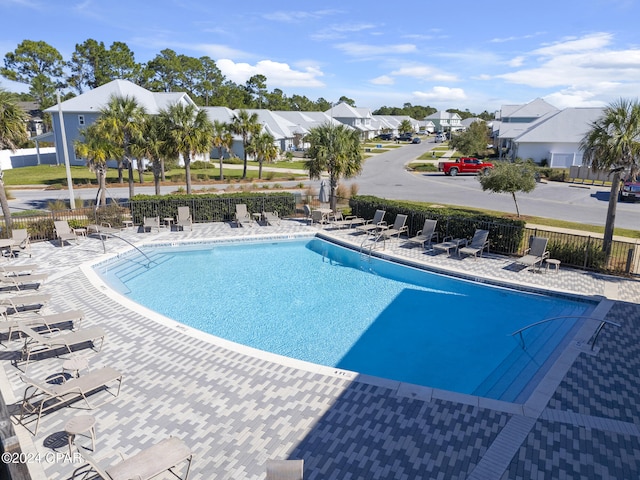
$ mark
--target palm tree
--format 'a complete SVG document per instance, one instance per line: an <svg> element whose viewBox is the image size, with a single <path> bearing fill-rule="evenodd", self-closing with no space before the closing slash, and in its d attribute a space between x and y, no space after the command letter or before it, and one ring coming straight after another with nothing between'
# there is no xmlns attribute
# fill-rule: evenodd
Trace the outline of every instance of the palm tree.
<svg viewBox="0 0 640 480"><path fill-rule="evenodd" d="M407 119L403 119L405 120L402 120L399 126L399 132L402 133L409 133L409 132L413 133L414 131L413 126L409 120Z"/></svg>
<svg viewBox="0 0 640 480"><path fill-rule="evenodd" d="M113 95L109 100L106 107L101 110L101 115L100 119L103 124L103 129L109 140L122 149L122 156L118 166L119 172L119 179L122 183L122 164L126 165L128 170L129 193L132 198L134 194L133 163L133 157L131 153L131 145L141 137L144 130L144 124L147 118L145 110L134 97Z"/></svg>
<svg viewBox="0 0 640 480"><path fill-rule="evenodd" d="M230 153L233 142L233 138L231 133L229 124L214 119L213 126L213 139L212 146L218 150L220 176L220 180L224 180L223 167L223 149Z"/></svg>
<svg viewBox="0 0 640 480"><path fill-rule="evenodd" d="M583 161L597 171L609 170L612 175L612 181L605 228L603 246L604 253L608 259L611 252L617 203L620 186L621 172L629 169L631 174L637 173L640 156L640 102L621 99L604 108L601 118L591 124L590 129L585 135L581 142L580 147L584 152Z"/></svg>
<svg viewBox="0 0 640 480"><path fill-rule="evenodd" d="M251 137L258 134L261 130L261 126L258 122L258 116L256 112L250 114L245 110L240 110L233 119L231 125L232 132L236 134L241 135L243 143L243 151L244 165L242 179L246 178L247 174L247 148L250 142Z"/></svg>
<svg viewBox="0 0 640 480"><path fill-rule="evenodd" d="M337 201L335 193L340 178L350 178L360 173L362 166L362 154L359 135L357 131L344 125L334 126L327 123L311 129L306 140L311 144L308 153L311 158L305 164L311 178L318 179L324 171L328 171L330 178L330 208L335 211Z"/></svg>
<svg viewBox="0 0 640 480"><path fill-rule="evenodd" d="M253 146L253 150L259 163L259 169L258 178L262 179L262 169L264 161L270 162L276 159L278 154L278 147L274 144L275 140L271 134L267 132L263 132L255 137L252 142Z"/></svg>
<svg viewBox="0 0 640 480"><path fill-rule="evenodd" d="M191 194L191 179L190 170L191 156L197 154L209 154L213 143L213 125L209 120L205 111L197 108L194 104L187 104L177 103L172 105L167 109L160 112L159 116L161 120L166 137L167 146L170 151L180 152L183 156L185 168L187 194Z"/></svg>
<svg viewBox="0 0 640 480"><path fill-rule="evenodd" d="M151 161L152 170L154 178L155 195L161 195L160 184L164 167L164 158L177 158L179 154L169 151L168 142L164 139L163 125L159 116L150 116L147 120L143 134L132 144L131 149L132 154L142 163L143 159Z"/></svg>
<svg viewBox="0 0 640 480"><path fill-rule="evenodd" d="M104 124L99 118L96 122L80 132L84 141L76 141L75 145L76 155L81 158L86 158L88 168L95 173L98 184L98 192L99 198L97 202L100 206L106 206L106 184L107 160L114 158L120 158L123 156L121 147L117 146L109 140L104 131Z"/></svg>
<svg viewBox="0 0 640 480"><path fill-rule="evenodd" d="M28 140L27 130L26 129L27 115L25 111L19 107L14 95L0 88L0 150L7 149L14 151L22 144ZM0 169L0 205L2 209L5 221L6 230L11 232L12 222L8 202L3 180L3 174Z"/></svg>

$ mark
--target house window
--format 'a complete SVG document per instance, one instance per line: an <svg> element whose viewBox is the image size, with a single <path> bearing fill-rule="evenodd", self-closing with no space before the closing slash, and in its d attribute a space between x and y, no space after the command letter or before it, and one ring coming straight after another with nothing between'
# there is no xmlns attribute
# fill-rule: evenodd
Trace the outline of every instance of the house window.
<svg viewBox="0 0 640 480"><path fill-rule="evenodd" d="M78 123L80 126L84 126L85 124L85 122L84 115L78 115Z"/></svg>

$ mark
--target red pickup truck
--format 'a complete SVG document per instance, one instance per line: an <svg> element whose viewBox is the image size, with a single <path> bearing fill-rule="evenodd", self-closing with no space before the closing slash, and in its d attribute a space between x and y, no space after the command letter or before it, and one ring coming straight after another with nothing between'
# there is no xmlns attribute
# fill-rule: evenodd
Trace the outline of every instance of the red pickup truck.
<svg viewBox="0 0 640 480"><path fill-rule="evenodd" d="M489 169L493 168L493 164L483 162L475 157L461 157L454 162L439 162L438 166L438 170L445 173L445 175L456 176L457 174L468 173L475 173L481 172L486 173Z"/></svg>

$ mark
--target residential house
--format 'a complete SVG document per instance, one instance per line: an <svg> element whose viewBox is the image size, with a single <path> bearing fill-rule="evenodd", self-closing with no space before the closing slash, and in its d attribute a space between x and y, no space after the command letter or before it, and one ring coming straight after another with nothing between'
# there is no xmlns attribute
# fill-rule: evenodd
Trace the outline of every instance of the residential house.
<svg viewBox="0 0 640 480"><path fill-rule="evenodd" d="M377 133L372 125L372 116L369 109L352 107L346 103L343 102L324 112L324 113L346 125L351 127L359 131L362 140L367 140L374 137Z"/></svg>
<svg viewBox="0 0 640 480"><path fill-rule="evenodd" d="M534 124L542 119L546 116L558 112L557 108L551 105L542 99L538 98L524 105L506 105L502 106L500 111L496 113L496 121L493 125L495 142L500 153L500 157L505 150L507 158L514 158L512 147L512 140L526 131Z"/></svg>
<svg viewBox="0 0 640 480"><path fill-rule="evenodd" d="M510 152L513 158L532 159L538 163L546 162L548 166L555 168L567 168L571 166L582 166L583 154L580 148L580 143L592 125L602 114L602 108L567 108L562 110L548 113L537 121L529 124L529 128L512 139L513 147Z"/></svg>
<svg viewBox="0 0 640 480"><path fill-rule="evenodd" d="M112 96L130 97L135 99L145 110L149 114L154 115L176 103L195 104L186 93L159 93L151 92L127 80L115 80L75 97L60 103L62 114L68 158L71 165L85 165L85 159L78 159L75 154L74 143L82 138L80 132L94 122L100 115L102 109L106 107ZM59 164L64 164L65 158L62 139L58 105L54 105L44 111L51 114L56 152Z"/></svg>
<svg viewBox="0 0 640 480"><path fill-rule="evenodd" d="M424 118L425 121L431 121L433 124L436 132L455 131L462 129L461 119L460 115L456 113L452 113L444 111L438 111Z"/></svg>

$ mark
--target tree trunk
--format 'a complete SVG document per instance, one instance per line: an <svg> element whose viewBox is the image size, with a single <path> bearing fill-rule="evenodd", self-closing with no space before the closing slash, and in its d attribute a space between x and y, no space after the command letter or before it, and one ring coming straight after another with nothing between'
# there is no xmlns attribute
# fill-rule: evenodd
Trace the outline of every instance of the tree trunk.
<svg viewBox="0 0 640 480"><path fill-rule="evenodd" d="M121 185L123 182L123 167L124 169L123 161L119 159L117 168L118 172L118 181Z"/></svg>
<svg viewBox="0 0 640 480"><path fill-rule="evenodd" d="M1 172L0 175L0 203L5 221L6 232L12 232L12 220L5 188L4 183L1 177Z"/></svg>
<svg viewBox="0 0 640 480"><path fill-rule="evenodd" d="M128 164L128 180L129 190L130 200L134 195L134 179L133 166L131 161L129 159Z"/></svg>
<svg viewBox="0 0 640 480"><path fill-rule="evenodd" d="M166 181L164 159L162 159L160 160L161 170L161 181L164 182Z"/></svg>
<svg viewBox="0 0 640 480"><path fill-rule="evenodd" d="M144 183L144 164L143 160L139 159L138 160L138 167L139 183L142 184Z"/></svg>
<svg viewBox="0 0 640 480"><path fill-rule="evenodd" d="M512 192L512 196L516 207L517 216L519 219L520 215L518 205L516 197L515 192Z"/></svg>
<svg viewBox="0 0 640 480"><path fill-rule="evenodd" d="M259 172L258 179L262 179L262 173L263 159L261 156L259 159Z"/></svg>
<svg viewBox="0 0 640 480"><path fill-rule="evenodd" d="M100 206L106 206L106 165L105 168L99 168L97 171L97 176L98 184L100 192L99 203Z"/></svg>
<svg viewBox="0 0 640 480"><path fill-rule="evenodd" d="M154 178L155 194L159 196L161 194L160 191L160 180L162 173L162 163L163 162L154 160L152 164L152 166Z"/></svg>
<svg viewBox="0 0 640 480"><path fill-rule="evenodd" d="M224 180L223 167L223 161L222 163L223 157L222 159L223 155L222 148L218 148L219 158L220 181Z"/></svg>
<svg viewBox="0 0 640 480"><path fill-rule="evenodd" d="M246 152L247 147L247 143L246 138L243 138L243 156L244 160L243 167L243 174L242 179L246 179L247 173L247 150Z"/></svg>
<svg viewBox="0 0 640 480"><path fill-rule="evenodd" d="M190 155L187 151L184 155L185 168L186 182L186 192L187 194L191 194L192 186L191 188L190 166Z"/></svg>
<svg viewBox="0 0 640 480"><path fill-rule="evenodd" d="M333 172L329 172L330 176L330 207L333 212L336 212L337 206L337 202L336 193L338 182L338 178L336 178Z"/></svg>
<svg viewBox="0 0 640 480"><path fill-rule="evenodd" d="M609 201L603 242L603 249L606 261L608 263L611 252L615 225L615 220L618 198L620 187L620 171L615 171L613 175Z"/></svg>

